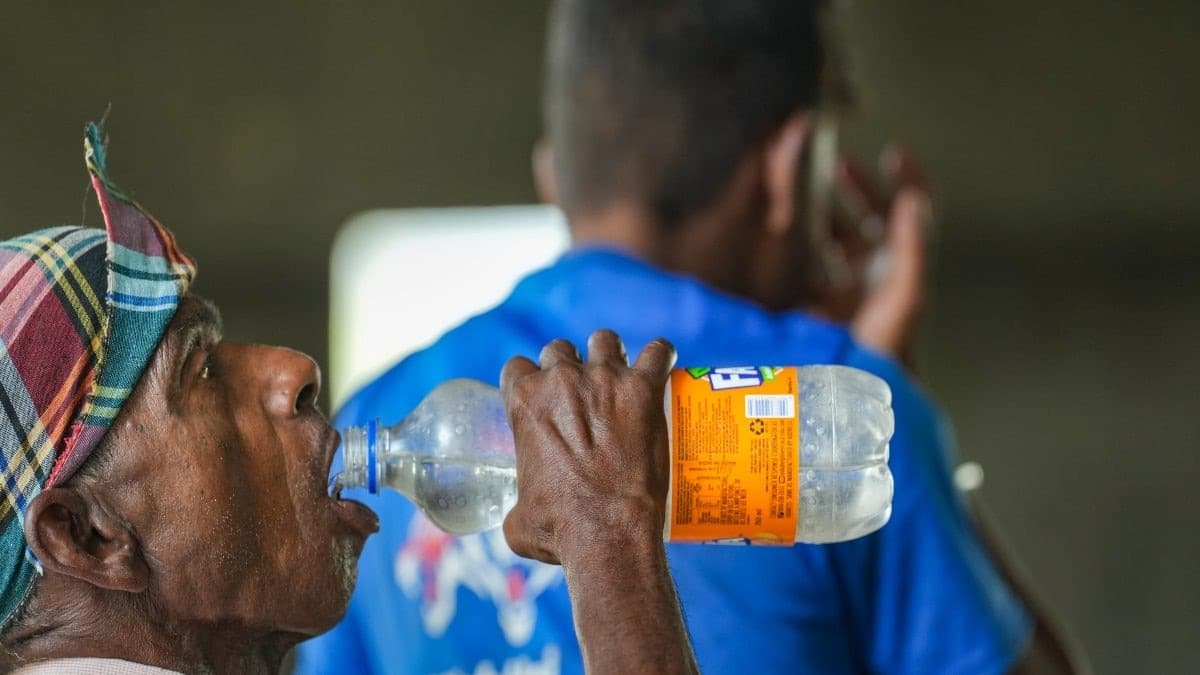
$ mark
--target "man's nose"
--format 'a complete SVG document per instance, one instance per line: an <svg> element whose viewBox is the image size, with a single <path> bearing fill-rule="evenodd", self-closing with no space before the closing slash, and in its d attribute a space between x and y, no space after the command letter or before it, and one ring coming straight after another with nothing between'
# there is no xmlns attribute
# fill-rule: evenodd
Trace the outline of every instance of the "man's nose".
<svg viewBox="0 0 1200 675"><path fill-rule="evenodd" d="M263 365L268 369L267 409L272 415L282 418L292 418L309 411L315 407L321 384L321 375L320 368L312 358L298 351L280 347L271 347Z"/></svg>

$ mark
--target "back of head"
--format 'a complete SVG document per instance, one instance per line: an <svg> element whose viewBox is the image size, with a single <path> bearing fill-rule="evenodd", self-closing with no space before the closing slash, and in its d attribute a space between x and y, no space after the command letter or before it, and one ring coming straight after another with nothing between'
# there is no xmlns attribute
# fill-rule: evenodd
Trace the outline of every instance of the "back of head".
<svg viewBox="0 0 1200 675"><path fill-rule="evenodd" d="M559 0L551 11L544 108L549 138L555 150L559 202L570 216L598 211L618 201L636 202L659 224L669 228L705 209L715 199L746 152L765 139L796 111L813 107L817 103L825 57L821 26L827 3L821 0Z"/></svg>

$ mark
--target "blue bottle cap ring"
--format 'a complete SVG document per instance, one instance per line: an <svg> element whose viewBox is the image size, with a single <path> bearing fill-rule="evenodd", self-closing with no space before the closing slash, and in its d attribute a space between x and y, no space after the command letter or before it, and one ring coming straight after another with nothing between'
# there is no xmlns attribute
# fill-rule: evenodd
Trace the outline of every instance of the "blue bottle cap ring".
<svg viewBox="0 0 1200 675"><path fill-rule="evenodd" d="M366 464L364 468L366 475L368 493L375 494L377 490L377 475L376 452L377 432L378 420L371 420L367 427L367 441Z"/></svg>

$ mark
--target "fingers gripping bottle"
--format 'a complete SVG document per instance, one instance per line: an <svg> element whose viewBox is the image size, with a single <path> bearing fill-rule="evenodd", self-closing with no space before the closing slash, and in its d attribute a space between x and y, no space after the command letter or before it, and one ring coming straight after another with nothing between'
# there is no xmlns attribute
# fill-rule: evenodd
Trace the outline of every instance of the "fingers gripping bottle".
<svg viewBox="0 0 1200 675"><path fill-rule="evenodd" d="M887 462L893 426L890 389L884 381L866 372L842 366L687 368L673 371L667 387L665 410L669 428L672 470L664 536L669 541L769 544L824 543L855 539L881 528L890 517L893 485ZM386 486L399 491L418 505L437 526L452 534L472 534L499 526L516 499L513 441L499 390L474 380L458 379L440 384L404 421L387 428L377 422L343 431L344 469L331 483L331 490L362 487L373 493Z"/></svg>

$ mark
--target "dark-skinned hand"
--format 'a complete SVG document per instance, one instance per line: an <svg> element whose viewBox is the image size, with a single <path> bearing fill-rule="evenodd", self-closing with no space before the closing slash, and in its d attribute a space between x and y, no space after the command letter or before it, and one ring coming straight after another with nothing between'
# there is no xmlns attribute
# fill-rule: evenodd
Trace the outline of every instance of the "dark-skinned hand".
<svg viewBox="0 0 1200 675"><path fill-rule="evenodd" d="M663 403L665 384L675 360L675 349L664 339L649 343L631 368L622 341L612 331L600 330L589 338L587 363L583 363L575 347L563 339L550 342L541 352L538 365L520 356L509 361L501 374L501 387L515 439L518 501L505 520L504 531L511 548L520 555L556 564L575 551L619 542L631 537L661 537L669 476L668 439Z"/></svg>
<svg viewBox="0 0 1200 675"><path fill-rule="evenodd" d="M675 349L663 339L650 342L630 368L622 341L612 331L600 330L590 337L586 364L571 343L560 340L549 343L541 353L538 366L524 357L511 359L502 371L501 386L515 440L518 500L504 522L504 534L514 553L563 567L586 672L597 674L654 673L685 674L698 672L668 566L662 535L670 471L667 427L663 404L665 384L675 360Z"/></svg>

